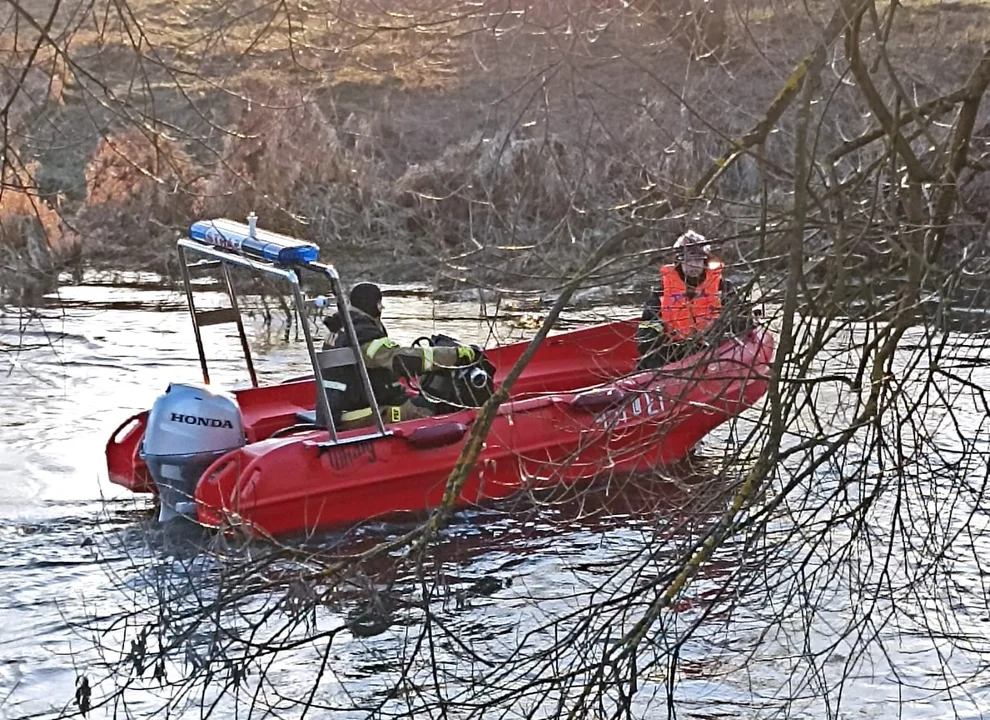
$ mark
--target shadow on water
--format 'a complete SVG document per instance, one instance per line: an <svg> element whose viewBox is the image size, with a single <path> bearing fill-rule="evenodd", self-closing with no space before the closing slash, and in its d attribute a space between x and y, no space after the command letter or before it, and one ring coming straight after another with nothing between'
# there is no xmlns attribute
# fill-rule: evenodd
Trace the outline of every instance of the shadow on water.
<svg viewBox="0 0 990 720"><path fill-rule="evenodd" d="M185 655L205 658L215 651L209 618L258 616L273 612L295 628L279 640L288 648L298 643L291 632L307 633L319 623L341 624L349 639L333 643L350 660L334 665L337 675L368 686L364 689L372 695L382 676L401 671L401 663L357 642L393 641L395 633L421 632L427 615L454 624L463 643L500 642L529 624L526 584L580 576L591 582L603 582L616 571L615 552L657 552L666 539L703 528L724 506L728 484L704 457L662 471L599 479L579 486L550 488L455 512L421 558L407 556L405 547L374 555L369 551L419 527L426 514L372 522L277 543L223 536L187 522L160 525L148 504L141 509L108 502L103 513L85 521L65 519L23 527L25 534L59 534L51 542L70 542L76 555L84 548L90 564L101 564L103 606L96 614L78 611L65 619L78 632L95 636L105 652L115 650L114 642L102 634L110 622L132 634L146 627L169 628ZM492 623L485 619L492 612L518 615L518 621ZM355 560L342 571L330 571L348 559ZM226 611L209 604L223 597ZM304 682L305 673L296 673L293 682Z"/></svg>
<svg viewBox="0 0 990 720"><path fill-rule="evenodd" d="M193 557L201 552L237 563L249 556L254 566L267 554L264 572L267 582L258 584L258 592L271 594L274 585L297 586L301 578L310 577L314 587L320 584L325 569L344 566L333 594L334 604L347 614L347 627L354 636L368 637L380 634L393 625L420 622L401 618L400 608L419 608L423 571L446 598L462 609L471 599L491 596L551 557L568 556L568 572L607 575L614 571L614 561L604 556L585 556L583 548L600 548L607 537L645 547L647 537L659 549L670 539L704 530L723 509L733 485L713 467L717 464L696 455L680 464L656 471L595 479L581 484L543 489L455 511L422 556L408 555L408 543L386 553L374 551L423 527L428 513L408 513L306 536L284 537L276 543L207 535L187 522L169 531L155 529L162 542L160 551Z"/></svg>

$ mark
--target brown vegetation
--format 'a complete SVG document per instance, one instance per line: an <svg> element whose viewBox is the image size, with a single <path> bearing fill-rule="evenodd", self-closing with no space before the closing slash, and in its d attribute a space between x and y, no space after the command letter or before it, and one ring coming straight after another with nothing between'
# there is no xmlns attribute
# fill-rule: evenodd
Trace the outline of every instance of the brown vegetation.
<svg viewBox="0 0 990 720"><path fill-rule="evenodd" d="M395 280L459 280L536 287L554 286L613 230L640 221L645 238L631 248L649 251L688 223L724 239L720 249L730 262L759 262L775 254L767 224L788 205L794 115L784 104L772 130L727 163L707 189L707 207L655 223L643 209L665 198L681 198L697 177L751 128L833 12L829 5L801 6L769 2L705 6L707 13L659 12L657 4L523 4L422 4L384 9L373 3L282 5L132 3L74 25L58 14L52 26L72 36L72 52L62 56L43 42L17 103L40 96L33 113L20 112L9 142L41 163L37 179L46 193L65 196L60 209L80 229L84 259L90 265L166 270L175 237L194 217L261 215L263 225L318 241L345 271ZM908 101L924 105L960 85L980 49L983 5L934 7L917 2L875 17L875 32L887 35L883 50L864 49L877 94L905 113ZM874 127L857 85L841 82L823 94L828 108L816 120L815 137L823 155ZM980 237L986 163L969 162L960 175L961 220L946 239L960 254ZM880 136L836 158L838 178L875 166L887 150ZM920 152L945 141L946 128L930 123L907 139ZM643 259L616 269L610 281L624 281ZM909 68L909 81L888 72L896 63ZM867 201L873 189L860 183L859 200ZM42 24L47 6L30 6ZM943 121L952 103L929 115ZM38 35L21 24L25 40ZM953 46L950 56L932 50Z"/></svg>
<svg viewBox="0 0 990 720"><path fill-rule="evenodd" d="M176 238L185 231L201 200L202 179L186 153L163 134L147 135L136 128L103 138L85 168L86 198L75 218L91 262L98 261L146 270L163 270L162 261L167 258Z"/></svg>
<svg viewBox="0 0 990 720"><path fill-rule="evenodd" d="M34 179L36 165L17 165L4 163L0 177L0 248L4 249L0 261L0 304L5 296L27 303L36 303L41 294L55 289L60 267L76 261L77 237L64 223L58 211L39 195Z"/></svg>

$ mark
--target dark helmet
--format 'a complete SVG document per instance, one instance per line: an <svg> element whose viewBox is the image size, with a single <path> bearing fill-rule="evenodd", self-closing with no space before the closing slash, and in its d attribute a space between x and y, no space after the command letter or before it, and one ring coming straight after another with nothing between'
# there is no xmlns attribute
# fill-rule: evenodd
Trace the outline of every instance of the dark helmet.
<svg viewBox="0 0 990 720"><path fill-rule="evenodd" d="M710 248L705 237L699 233L689 230L679 236L673 247L677 261L681 262L687 257L699 257L707 260L710 255Z"/></svg>
<svg viewBox="0 0 990 720"><path fill-rule="evenodd" d="M383 296L380 288L375 284L368 282L359 282L353 286L350 292L349 301L352 306L377 319L381 314L380 305Z"/></svg>

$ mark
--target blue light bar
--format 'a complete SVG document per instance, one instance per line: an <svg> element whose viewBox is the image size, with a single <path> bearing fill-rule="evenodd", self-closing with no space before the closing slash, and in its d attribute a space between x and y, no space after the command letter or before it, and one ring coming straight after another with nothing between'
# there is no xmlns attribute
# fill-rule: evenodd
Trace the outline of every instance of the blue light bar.
<svg viewBox="0 0 990 720"><path fill-rule="evenodd" d="M189 235L191 239L224 250L282 265L304 264L317 261L320 248L314 244L254 227L254 215L249 218L250 225L223 218L211 220L197 221L190 226Z"/></svg>

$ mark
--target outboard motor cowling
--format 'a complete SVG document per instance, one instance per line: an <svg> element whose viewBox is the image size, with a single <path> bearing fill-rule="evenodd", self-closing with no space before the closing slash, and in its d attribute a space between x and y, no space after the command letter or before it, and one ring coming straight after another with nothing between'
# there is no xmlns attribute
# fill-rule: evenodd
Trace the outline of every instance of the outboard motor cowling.
<svg viewBox="0 0 990 720"><path fill-rule="evenodd" d="M195 383L171 383L165 393L158 398L152 407L142 443L141 456L158 488L160 503L159 521L164 522L181 515L195 515L194 493L197 482L207 467L219 457L246 444L241 414L233 394Z"/></svg>

